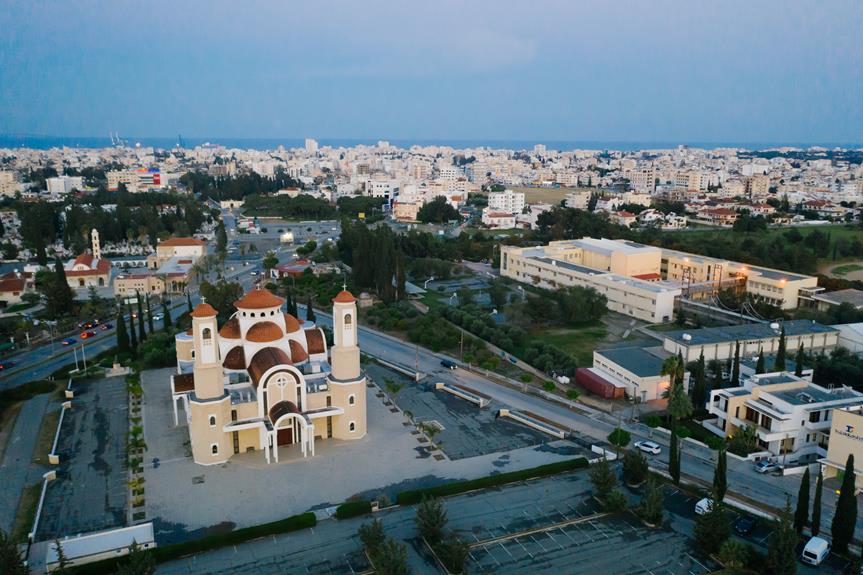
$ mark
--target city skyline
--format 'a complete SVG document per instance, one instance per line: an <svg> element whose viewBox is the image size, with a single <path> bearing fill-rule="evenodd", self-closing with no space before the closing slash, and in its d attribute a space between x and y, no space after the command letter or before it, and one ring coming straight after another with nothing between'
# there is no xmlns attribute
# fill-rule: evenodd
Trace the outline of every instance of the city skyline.
<svg viewBox="0 0 863 575"><path fill-rule="evenodd" d="M863 122L863 51L854 33L863 11L857 2L833 3L829 11L807 3L722 4L719 8L672 2L627 5L624 10L593 4L545 3L542 10L517 5L447 3L407 8L382 2L360 8L343 4L284 6L262 4L238 14L227 4L172 6L154 4L145 13L122 4L101 7L83 2L51 7L11 4L0 17L0 64L6 76L0 90L0 133L69 137L100 137L110 131L134 138L182 134L216 139L316 137L320 140L529 141L539 142L742 143L856 145Z"/></svg>

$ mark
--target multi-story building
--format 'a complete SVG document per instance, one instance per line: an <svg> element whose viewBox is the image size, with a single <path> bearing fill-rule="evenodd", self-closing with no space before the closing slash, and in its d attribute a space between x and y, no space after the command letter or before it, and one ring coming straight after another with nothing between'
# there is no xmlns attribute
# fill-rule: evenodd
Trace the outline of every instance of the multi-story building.
<svg viewBox="0 0 863 575"><path fill-rule="evenodd" d="M491 212L513 214L519 214L523 212L525 205L525 196L524 192L515 192L511 190L506 190L502 192L491 192L488 196L488 208Z"/></svg>
<svg viewBox="0 0 863 575"><path fill-rule="evenodd" d="M347 291L340 292L333 300L333 346L328 349L324 332L313 325L302 322L281 310L285 300L264 289L248 292L234 304L237 310L221 328L217 325L217 311L207 303L199 304L192 313L192 329L176 336L178 371L170 378L175 424L179 424L178 403L183 405L194 462L204 465L224 463L234 456L251 451L263 451L267 464L293 452L305 457L314 456L316 442L332 440L351 441L366 435L366 383L360 367L356 298Z"/></svg>
<svg viewBox="0 0 863 575"><path fill-rule="evenodd" d="M837 408L833 410L830 424L829 441L826 457L820 460L822 472L825 478L835 477L844 472L847 460L849 455L854 455L857 491L863 490L863 409L859 404L854 406Z"/></svg>
<svg viewBox="0 0 863 575"><path fill-rule="evenodd" d="M592 193L590 191L578 190L566 194L565 199L565 206L568 208L587 210Z"/></svg>
<svg viewBox="0 0 863 575"><path fill-rule="evenodd" d="M21 185L15 172L9 171L0 171L0 195L5 196L12 196L21 191Z"/></svg>
<svg viewBox="0 0 863 575"><path fill-rule="evenodd" d="M608 309L650 322L660 322L669 321L673 315L675 297L681 294L681 288L659 281L659 249L632 243L627 250L609 240L584 239L553 242L546 246L523 248L511 246L501 246L501 275L548 289L555 289L578 285L595 289L607 297Z"/></svg>
<svg viewBox="0 0 863 575"><path fill-rule="evenodd" d="M829 431L834 417L838 410L851 408L859 410L863 405L863 394L845 386L830 388L823 387L787 372L755 375L745 380L742 386L712 391L707 411L717 419L704 421L706 428L724 437L731 437L747 426L754 428L758 446L776 456L784 456L786 463L797 462L801 463L812 462L825 458L828 454Z"/></svg>
<svg viewBox="0 0 863 575"><path fill-rule="evenodd" d="M305 150L308 154L313 154L317 153L319 147L318 143L315 139L307 138L306 137L304 146Z"/></svg>
<svg viewBox="0 0 863 575"><path fill-rule="evenodd" d="M74 190L83 190L83 178L79 176L58 176L46 179L46 183L47 191L53 195L64 195L70 193Z"/></svg>

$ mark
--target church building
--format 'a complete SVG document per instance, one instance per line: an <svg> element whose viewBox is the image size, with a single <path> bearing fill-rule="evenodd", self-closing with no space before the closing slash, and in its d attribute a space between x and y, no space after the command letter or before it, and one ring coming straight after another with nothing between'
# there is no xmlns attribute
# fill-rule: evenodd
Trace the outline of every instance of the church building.
<svg viewBox="0 0 863 575"><path fill-rule="evenodd" d="M316 441L360 439L366 435L366 382L360 368L356 299L349 291L342 291L333 300L333 346L328 349L324 332L309 322L303 322L282 310L285 300L265 289L253 289L235 303L236 311L220 329L217 324L217 311L208 303L201 303L192 311L192 330L176 335L177 373L170 378L175 424L179 425L180 409L185 413L194 462L204 465L224 463L236 454L263 450L266 462L278 462L280 449L294 449L305 457L314 455Z"/></svg>

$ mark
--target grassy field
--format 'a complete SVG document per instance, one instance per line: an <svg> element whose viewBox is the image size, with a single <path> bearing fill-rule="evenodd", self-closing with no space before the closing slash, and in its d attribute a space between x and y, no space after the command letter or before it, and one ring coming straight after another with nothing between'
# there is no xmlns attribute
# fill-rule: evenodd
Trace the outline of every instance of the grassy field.
<svg viewBox="0 0 863 575"><path fill-rule="evenodd" d="M20 498L11 534L11 539L18 543L23 543L27 541L29 531L32 527L41 491L42 483L40 482L26 487L23 491Z"/></svg>
<svg viewBox="0 0 863 575"><path fill-rule="evenodd" d="M594 192L598 190L594 188L563 188L527 187L513 187L512 190L525 193L525 203L545 202L553 204L557 204L564 200L567 194L574 191L583 190Z"/></svg>
<svg viewBox="0 0 863 575"><path fill-rule="evenodd" d="M831 271L831 275L843 276L849 273L857 271L863 270L863 266L856 264L846 264L835 267Z"/></svg>
<svg viewBox="0 0 863 575"><path fill-rule="evenodd" d="M48 465L48 456L53 445L53 442L59 420L60 410L46 412L43 417L42 422L34 449L32 460L35 463Z"/></svg>
<svg viewBox="0 0 863 575"><path fill-rule="evenodd" d="M541 328L531 331L532 336L547 343L554 345L571 354L576 358L578 366L582 367L592 365L593 350L602 347L607 341L608 334L607 329L602 323L596 322L584 326L571 328Z"/></svg>

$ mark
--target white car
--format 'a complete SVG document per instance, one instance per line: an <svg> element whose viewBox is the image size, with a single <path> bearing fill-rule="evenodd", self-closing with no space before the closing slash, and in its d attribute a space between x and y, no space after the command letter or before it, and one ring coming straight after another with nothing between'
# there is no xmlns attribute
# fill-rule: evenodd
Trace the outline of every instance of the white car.
<svg viewBox="0 0 863 575"><path fill-rule="evenodd" d="M757 473L764 474L775 471L779 470L780 466L776 463L765 459L766 460L762 460L755 464L754 468Z"/></svg>
<svg viewBox="0 0 863 575"><path fill-rule="evenodd" d="M710 512L713 508L713 503L711 499L707 498L703 498L696 503L695 510L696 515L704 515Z"/></svg>
<svg viewBox="0 0 863 575"><path fill-rule="evenodd" d="M655 442L649 441L638 441L633 445L638 449L646 453L657 455L661 453L661 446Z"/></svg>

